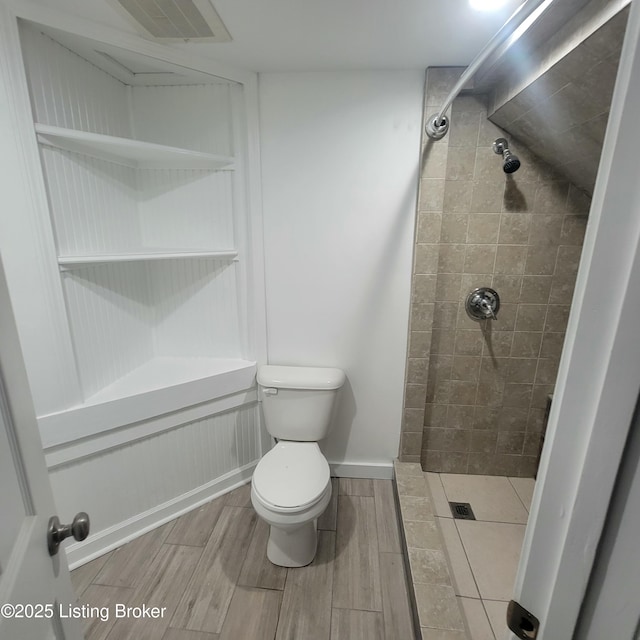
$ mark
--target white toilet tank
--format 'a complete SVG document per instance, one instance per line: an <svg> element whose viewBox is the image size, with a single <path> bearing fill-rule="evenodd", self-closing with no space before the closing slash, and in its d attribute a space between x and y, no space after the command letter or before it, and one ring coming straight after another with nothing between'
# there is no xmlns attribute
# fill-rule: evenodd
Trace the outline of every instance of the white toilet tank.
<svg viewBox="0 0 640 640"><path fill-rule="evenodd" d="M328 368L265 365L258 368L257 380L260 387L260 392L267 431L276 439L296 441L319 441L327 436L331 424L332 412L339 390L344 385L345 375L341 369Z"/></svg>

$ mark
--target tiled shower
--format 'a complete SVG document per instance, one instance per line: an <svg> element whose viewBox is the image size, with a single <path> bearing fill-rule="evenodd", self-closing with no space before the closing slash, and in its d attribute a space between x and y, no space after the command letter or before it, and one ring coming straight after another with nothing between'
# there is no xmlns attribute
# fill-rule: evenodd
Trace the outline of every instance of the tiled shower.
<svg viewBox="0 0 640 640"><path fill-rule="evenodd" d="M419 456L423 466L431 471L533 476L548 395L552 392L564 336L589 204L588 198L514 141L513 147L523 163L518 173L507 175L491 146L496 137L509 136L486 119L486 105L482 97L462 96L453 103L450 133L443 141L425 143L415 255L403 455ZM501 306L496 321L474 321L467 316L463 303L468 293L479 286L490 286L500 294ZM450 70L430 69L427 76L427 114L437 109L442 76L454 76Z"/></svg>
<svg viewBox="0 0 640 640"><path fill-rule="evenodd" d="M569 180L566 153L551 165L540 157L555 159L549 137L536 145L526 123L546 112L534 108L536 98L563 98L550 85L550 78L573 95L581 77L606 72L617 59L610 45L602 61L581 53L574 43L572 56L538 75L537 88L509 93L508 83L499 84L497 93L464 92L452 103L450 132L440 141L423 138L412 282L411 314L400 459L420 463L425 471L534 477L542 444L548 406L553 394L588 217L593 181ZM592 100L586 99L558 124L557 144L574 150L578 135L585 135L595 169L604 132L609 104L600 93ZM463 70L455 68L429 68L426 77L424 118L436 113ZM468 293L481 285L494 288L502 300L497 320L475 321L466 316L464 303ZM590 55L604 42L621 42L626 17L624 10L586 41ZM494 153L492 143L503 136L521 160L521 168L513 174L503 173L501 157ZM588 176L585 156L578 146L576 157L585 164L581 175ZM519 134L515 137L492 122L487 116ZM613 82L603 83L603 93L612 93ZM522 128L508 126L520 117Z"/></svg>

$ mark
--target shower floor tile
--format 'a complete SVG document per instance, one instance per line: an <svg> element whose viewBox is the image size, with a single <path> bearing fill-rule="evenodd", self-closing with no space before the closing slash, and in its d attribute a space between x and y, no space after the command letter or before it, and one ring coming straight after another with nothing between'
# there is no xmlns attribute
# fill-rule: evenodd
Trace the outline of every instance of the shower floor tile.
<svg viewBox="0 0 640 640"><path fill-rule="evenodd" d="M501 601L484 600L483 603L484 606L493 631L497 639L500 640L505 636L506 627L505 622L507 610L507 602Z"/></svg>
<svg viewBox="0 0 640 640"><path fill-rule="evenodd" d="M508 634L505 619L507 604L511 597L535 483L534 479L454 474L425 473L433 498L439 528L443 536L452 574L453 587L463 606L466 615L471 640L503 640ZM448 505L449 501L470 503L477 521L454 520Z"/></svg>
<svg viewBox="0 0 640 640"><path fill-rule="evenodd" d="M516 490L507 477L493 476L471 475L440 474L445 493L448 501L470 503L477 520L518 524L525 524L528 519L528 513Z"/></svg>
<svg viewBox="0 0 640 640"><path fill-rule="evenodd" d="M511 599L517 569L526 525L486 522L463 521L459 520L456 524L461 539L482 599L507 601Z"/></svg>
<svg viewBox="0 0 640 640"><path fill-rule="evenodd" d="M535 480L531 478L509 478L509 480L528 512L530 511L531 503L535 484Z"/></svg>

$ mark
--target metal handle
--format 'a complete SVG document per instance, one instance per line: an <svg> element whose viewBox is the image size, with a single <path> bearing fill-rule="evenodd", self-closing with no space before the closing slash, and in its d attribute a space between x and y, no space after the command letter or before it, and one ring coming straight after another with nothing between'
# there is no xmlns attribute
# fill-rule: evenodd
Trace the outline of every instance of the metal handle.
<svg viewBox="0 0 640 640"><path fill-rule="evenodd" d="M60 543L68 537L73 536L76 541L82 541L88 537L90 529L90 520L88 514L84 512L80 512L74 518L72 524L61 525L58 516L52 516L49 520L47 532L47 542L49 555L53 556L57 554L59 549Z"/></svg>
<svg viewBox="0 0 640 640"><path fill-rule="evenodd" d="M486 316L493 318L491 319L497 320L497 316L496 316L492 306L486 298L482 298L479 302L480 307L482 308Z"/></svg>
<svg viewBox="0 0 640 640"><path fill-rule="evenodd" d="M488 287L480 287L470 292L467 297L465 304L465 308L469 317L475 320L486 320L490 319L497 320L497 316L500 306L500 299L498 293L494 290Z"/></svg>

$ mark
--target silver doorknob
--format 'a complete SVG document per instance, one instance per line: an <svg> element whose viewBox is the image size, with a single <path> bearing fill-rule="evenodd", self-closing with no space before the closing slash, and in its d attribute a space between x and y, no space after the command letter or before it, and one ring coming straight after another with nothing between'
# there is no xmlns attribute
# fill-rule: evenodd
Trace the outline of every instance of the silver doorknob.
<svg viewBox="0 0 640 640"><path fill-rule="evenodd" d="M73 536L75 540L80 541L86 539L89 534L90 528L90 520L88 514L84 512L80 512L74 518L72 523L67 525L61 525L58 516L52 516L49 521L47 532L47 540L49 555L54 557L58 552L60 543L68 537Z"/></svg>

